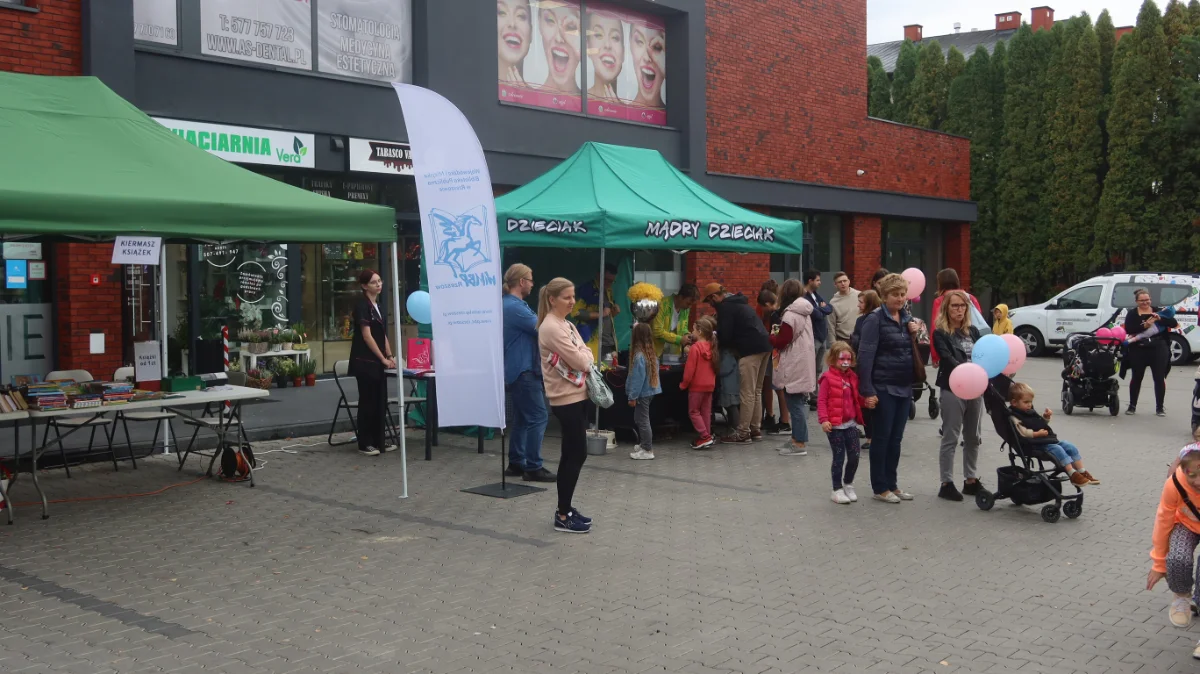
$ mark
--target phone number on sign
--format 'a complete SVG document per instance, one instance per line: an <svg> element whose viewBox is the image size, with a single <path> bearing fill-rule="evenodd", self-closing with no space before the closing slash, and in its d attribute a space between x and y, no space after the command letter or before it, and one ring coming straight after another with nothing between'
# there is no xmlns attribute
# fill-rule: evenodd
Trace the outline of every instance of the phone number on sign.
<svg viewBox="0 0 1200 674"><path fill-rule="evenodd" d="M295 42L294 28L282 25L241 17L219 14L220 30L224 32L250 36L282 42Z"/></svg>

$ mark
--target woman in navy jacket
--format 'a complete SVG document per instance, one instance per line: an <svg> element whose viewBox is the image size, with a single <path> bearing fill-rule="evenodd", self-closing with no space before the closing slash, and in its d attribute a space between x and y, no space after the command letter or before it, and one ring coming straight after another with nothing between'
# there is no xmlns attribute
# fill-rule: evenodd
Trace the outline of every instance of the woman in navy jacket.
<svg viewBox="0 0 1200 674"><path fill-rule="evenodd" d="M912 401L912 386L914 382L914 353L911 335L919 328L909 314L903 311L907 293L907 283L899 274L888 274L877 283L884 305L864 318L858 353L858 376L866 407L874 409L872 446L869 452L872 489L876 500L892 503L913 499L912 495L899 489L897 473L903 435Z"/></svg>

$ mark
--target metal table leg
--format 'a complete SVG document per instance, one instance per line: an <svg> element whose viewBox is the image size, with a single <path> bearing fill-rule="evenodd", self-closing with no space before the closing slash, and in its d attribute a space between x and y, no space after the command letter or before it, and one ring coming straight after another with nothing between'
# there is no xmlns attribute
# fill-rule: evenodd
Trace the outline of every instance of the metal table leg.
<svg viewBox="0 0 1200 674"><path fill-rule="evenodd" d="M14 521L13 512L13 505L11 500L8 495L8 491L3 484L3 478L0 478L0 501L4 502L8 520L8 524L12 525ZM19 420L14 423L14 454L19 456ZM13 466L19 469L19 465ZM14 473L14 482L15 480L15 471Z"/></svg>

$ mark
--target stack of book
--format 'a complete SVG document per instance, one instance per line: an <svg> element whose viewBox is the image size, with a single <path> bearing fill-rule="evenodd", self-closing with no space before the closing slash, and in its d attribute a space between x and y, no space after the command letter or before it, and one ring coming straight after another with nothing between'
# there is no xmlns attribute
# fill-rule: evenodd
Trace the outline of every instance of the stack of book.
<svg viewBox="0 0 1200 674"><path fill-rule="evenodd" d="M22 393L18 388L11 388L0 391L0 412L6 413L27 410L28 406Z"/></svg>
<svg viewBox="0 0 1200 674"><path fill-rule="evenodd" d="M40 411L68 410L67 396L57 384L51 383L35 383L28 386L28 397L33 407Z"/></svg>
<svg viewBox="0 0 1200 674"><path fill-rule="evenodd" d="M150 391L139 389L133 390L133 395L132 402L138 402L160 400L166 396L160 391Z"/></svg>
<svg viewBox="0 0 1200 674"><path fill-rule="evenodd" d="M119 382L115 383L101 383L93 387L93 392L99 392L102 397L104 406L108 406L123 405L129 403L134 397L134 390L133 385L125 382Z"/></svg>

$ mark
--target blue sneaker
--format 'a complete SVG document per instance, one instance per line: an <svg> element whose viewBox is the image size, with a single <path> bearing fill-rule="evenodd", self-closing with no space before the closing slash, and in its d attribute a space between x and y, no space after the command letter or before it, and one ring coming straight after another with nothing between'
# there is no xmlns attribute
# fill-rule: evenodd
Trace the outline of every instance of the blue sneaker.
<svg viewBox="0 0 1200 674"><path fill-rule="evenodd" d="M566 520L559 519L556 513L553 517L555 531L566 533L585 534L590 531L590 526L573 517L568 516Z"/></svg>
<svg viewBox="0 0 1200 674"><path fill-rule="evenodd" d="M593 522L592 518L583 515L577 508L573 508L568 514L568 518L573 518L582 523L590 527Z"/></svg>

